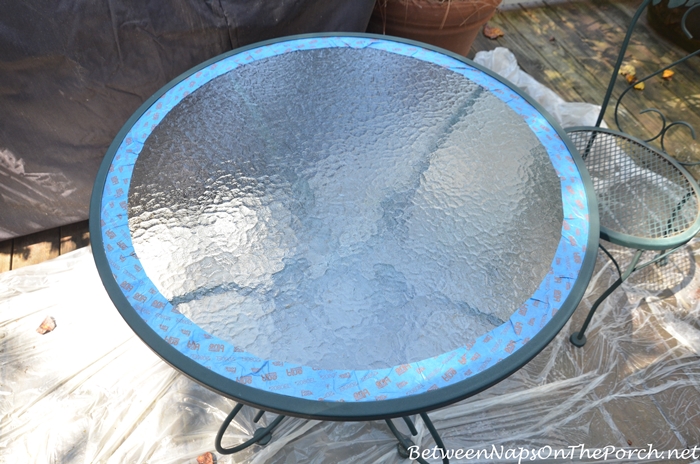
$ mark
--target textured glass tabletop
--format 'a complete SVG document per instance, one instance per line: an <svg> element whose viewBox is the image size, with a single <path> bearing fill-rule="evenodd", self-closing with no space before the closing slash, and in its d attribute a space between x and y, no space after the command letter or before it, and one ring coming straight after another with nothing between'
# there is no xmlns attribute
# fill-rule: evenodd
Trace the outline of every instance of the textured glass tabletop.
<svg viewBox="0 0 700 464"><path fill-rule="evenodd" d="M382 399L420 393L435 387L434 376L446 385L469 377L516 351L552 318L575 282L587 241L587 204L577 169L565 145L537 111L500 82L456 59L411 45L366 38L316 38L271 44L215 61L168 89L132 122L115 152L101 197L102 236L113 275L133 308L161 337L191 359L235 381L272 392L329 401Z"/></svg>

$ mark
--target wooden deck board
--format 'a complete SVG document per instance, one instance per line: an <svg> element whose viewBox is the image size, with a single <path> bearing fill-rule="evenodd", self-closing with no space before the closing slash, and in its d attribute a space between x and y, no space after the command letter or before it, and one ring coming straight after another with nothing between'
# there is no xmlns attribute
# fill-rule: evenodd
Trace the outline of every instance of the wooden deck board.
<svg viewBox="0 0 700 464"><path fill-rule="evenodd" d="M60 227L60 247L59 252L61 255L89 245L90 243L88 221L85 221Z"/></svg>
<svg viewBox="0 0 700 464"><path fill-rule="evenodd" d="M655 106L663 106L668 109L669 115L673 115L671 103L675 105L679 103L683 110L688 112L687 118L700 120L700 107L685 105L685 96L700 94L700 60L692 59L675 69L676 75L670 80L664 80L659 76L649 79L645 91L633 93L642 101L653 102ZM632 36L626 55L626 60L635 66L640 76L651 73L685 56L685 52L659 36L655 31L648 26L646 19L646 15L642 15L637 28ZM628 22L636 6L636 2L624 1L610 3L597 1L592 4L600 6L593 10L614 22L621 28ZM620 79L619 91L624 87L624 81ZM563 15L562 9L557 10Z"/></svg>
<svg viewBox="0 0 700 464"><path fill-rule="evenodd" d="M602 102L619 49L609 44L620 44L624 38L625 26L629 22L638 2L627 0L612 3L596 0L592 2L578 2L530 5L497 13L491 22L504 30L505 36L494 42L480 35L473 48L477 50L489 50L499 46L507 47L515 54L522 69L569 101L582 101L598 104ZM672 121L684 119L696 127L700 126L700 60L696 58L676 69L676 75L668 81L657 76L647 81L645 91L632 90L621 104L620 120L625 130L640 137L648 138L658 133L662 127L660 119L652 113L641 114L642 110L651 107L660 108ZM634 35L625 61L636 66L640 75L651 72L683 56L684 52L660 37L648 27L643 15ZM700 147L687 130L674 130L667 139L667 151L682 160L700 159ZM613 97L617 97L628 85L621 75L617 80ZM605 120L611 127L615 124L613 114L614 106L609 106Z"/></svg>
<svg viewBox="0 0 700 464"><path fill-rule="evenodd" d="M0 273L3 272L9 271L11 268L12 244L12 240L7 240L0 243Z"/></svg>
<svg viewBox="0 0 700 464"><path fill-rule="evenodd" d="M88 220L72 224L1 242L0 243L0 272L4 272L43 262L69 252L89 245L90 241L89 237Z"/></svg>
<svg viewBox="0 0 700 464"><path fill-rule="evenodd" d="M579 17L560 17L544 3L541 7L518 10L511 10L498 14L493 21L498 24L504 24L506 30L518 30L517 36L513 38L507 36L492 42L480 37L475 47L484 50L502 46L511 49L515 55L521 68L568 101L580 101L597 104L601 102L613 67L603 57L577 36L577 29L589 27L594 30L603 28L598 22L594 21L584 15ZM603 32L598 32L598 42L603 42Z"/></svg>
<svg viewBox="0 0 700 464"><path fill-rule="evenodd" d="M573 19L559 16L556 11L546 5L536 12L524 10L523 14L533 22L537 22L542 30L547 32L541 38L537 48L542 51L542 55L548 66L545 74L551 73L562 76L561 81L550 87L568 101L580 101L599 104L605 92L609 77L612 73L612 67L600 51L592 48L578 37L579 28L590 28L589 35L598 34L597 42L601 42L609 38L600 30L605 28L598 22L590 20L588 25L578 17ZM525 36L534 44L538 37L534 35ZM543 40L551 44L549 48Z"/></svg>
<svg viewBox="0 0 700 464"><path fill-rule="evenodd" d="M491 41L482 36L478 37L474 48L480 50L491 50L499 46L505 47L511 50L516 57L521 68L536 79L557 92L565 99L571 101L587 101L586 93L595 93L583 88L589 87L589 83L583 79L579 85L571 85L570 73L574 70L572 65L564 61L561 55L561 45L548 39L553 36L546 25L542 25L539 15L535 15L535 21L526 11L516 10L510 10L496 15L492 21L504 30L505 36L495 41Z"/></svg>
<svg viewBox="0 0 700 464"><path fill-rule="evenodd" d="M624 37L624 30L611 20L601 9L593 7L589 4L583 5L578 3L570 5L568 12L560 9L545 8L543 12L554 22L558 22L566 30L561 41L562 45L572 57L571 67L573 77L578 73L597 90L597 95L589 94L587 101L598 104L602 103L603 98L613 72L614 63L618 54L619 49L608 44L621 44ZM635 90L623 100L622 107L628 118L627 128L632 133L644 136L645 132L655 134L661 127L656 118L640 115L640 111L644 110L647 106L645 99L639 96L643 93ZM619 96L628 85L623 76L617 76L613 97ZM652 82L647 84L647 89L643 92L645 97L660 99ZM606 111L605 120L609 126L614 126L614 106L610 105Z"/></svg>
<svg viewBox="0 0 700 464"><path fill-rule="evenodd" d="M16 269L35 264L60 256L60 228L56 228L13 239L12 269Z"/></svg>
<svg viewBox="0 0 700 464"><path fill-rule="evenodd" d="M649 26L646 15L644 13L638 21L641 27L637 29L632 37L631 43L631 47L643 46L644 48L652 51L651 56L655 57L657 62L666 65L684 56L687 52L665 39L661 37ZM628 0L610 3L599 0L593 0L593 4L607 4L606 13L622 27L628 21L636 8L636 2ZM700 91L700 60L694 59L686 62L684 66L686 72L683 76L688 78L684 81L684 86L688 86L695 93Z"/></svg>
<svg viewBox="0 0 700 464"><path fill-rule="evenodd" d="M542 10L547 14L564 25L573 20L576 27L571 28L565 39L570 44L585 45L578 49L585 54L586 46L594 52L580 62L588 68L591 77L606 85L612 71L612 66L617 57L618 48L607 45L621 43L628 24L638 5L638 1L628 0L612 2L596 0L590 2L571 2ZM661 110L670 121L685 120L695 127L700 127L700 59L694 58L673 69L677 73L669 81L656 76L646 81L644 91L631 90L621 103L620 122L625 131L641 138L649 138L657 134L662 128L661 119L653 113L641 114L643 110L652 107ZM633 35L624 62L634 65L640 78L685 56L686 52L659 36L648 24L644 13ZM666 151L682 160L700 159L700 144L693 140L688 130L674 130L667 136ZM612 104L627 86L626 81L619 75L614 91ZM606 114L606 121L610 127L614 125L614 106L610 106ZM600 97L592 101L598 103L602 102L603 92ZM659 139L651 144L660 147ZM698 178L699 170L691 170Z"/></svg>

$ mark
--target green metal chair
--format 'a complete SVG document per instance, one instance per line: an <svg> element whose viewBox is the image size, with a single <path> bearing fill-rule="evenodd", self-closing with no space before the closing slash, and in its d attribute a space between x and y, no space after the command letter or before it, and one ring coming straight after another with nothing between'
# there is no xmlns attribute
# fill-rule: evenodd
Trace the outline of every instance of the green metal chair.
<svg viewBox="0 0 700 464"><path fill-rule="evenodd" d="M695 131L687 122L677 121L669 123L662 112L654 108L643 110L659 115L663 128L653 137L644 141L626 133L621 129L618 116L621 100L635 85L648 80L700 53L700 49L628 86L617 99L614 112L617 130L601 128L603 118L610 102L613 90L634 29L640 16L650 3L658 4L662 0L644 0L634 15L625 37L595 126L566 128L568 135L581 154L591 175L599 204L601 238L610 243L635 250L634 257L623 272L609 251L600 246L617 268L619 277L593 304L580 330L571 335L570 341L579 348L586 343L585 333L597 308L612 293L634 272L653 264L663 266L667 264L669 255L686 245L700 230L700 188L695 180L680 163L665 153L664 138L671 127L684 126L695 139ZM681 24L685 34L691 37L685 24L692 10L700 8L700 4L695 4L684 13ZM644 251L651 251L656 255L652 258L640 263ZM671 0L670 7L682 6L686 0ZM660 141L660 149L652 147L649 142ZM695 0L688 0L689 6ZM684 163L688 165L700 163Z"/></svg>

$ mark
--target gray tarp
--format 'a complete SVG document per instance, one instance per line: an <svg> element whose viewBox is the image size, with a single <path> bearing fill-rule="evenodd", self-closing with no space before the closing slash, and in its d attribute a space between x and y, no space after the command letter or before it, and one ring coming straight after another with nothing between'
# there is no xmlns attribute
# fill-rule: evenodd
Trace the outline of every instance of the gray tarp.
<svg viewBox="0 0 700 464"><path fill-rule="evenodd" d="M212 57L237 47L272 38L301 33L325 31L365 31L375 0L346 0L342 1L310 0L245 1L239 0L110 0L101 2L81 0L30 0L21 2L0 2L0 240L86 219L91 188L100 162L116 133L138 106L166 83L188 69Z"/></svg>

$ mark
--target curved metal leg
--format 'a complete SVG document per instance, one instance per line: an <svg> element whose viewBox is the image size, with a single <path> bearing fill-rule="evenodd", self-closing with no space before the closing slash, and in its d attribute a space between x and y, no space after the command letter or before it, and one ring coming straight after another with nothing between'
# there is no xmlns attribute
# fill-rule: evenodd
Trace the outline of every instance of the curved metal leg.
<svg viewBox="0 0 700 464"><path fill-rule="evenodd" d="M688 243L686 242L670 250L663 250L652 259L640 265L638 262L644 250L637 250L633 258L631 263L626 270L624 274L605 291L596 301L593 305L582 327L579 331L572 334L570 338L571 343L578 347L584 346L586 342L586 338L584 334L591 320L593 315L600 304L616 289L627 279L632 272L642 269L652 264L656 263L661 266L668 264L668 256L683 248ZM617 266L617 264L610 254L604 248L604 250Z"/></svg>
<svg viewBox="0 0 700 464"><path fill-rule="evenodd" d="M223 448L221 441L226 430L231 422L242 408L244 404L238 403L224 421L221 426L216 436L215 443L216 451L223 455L233 454L249 447L254 444L258 444L262 446L266 445L272 437L271 433L286 416L279 415L269 426L258 428L254 433L252 438L239 445L229 448ZM257 422L265 412L261 410L256 416L254 422Z"/></svg>
<svg viewBox="0 0 700 464"><path fill-rule="evenodd" d="M416 436L418 432L417 431L413 423L409 417L405 416L404 415L403 419L406 424L407 425L412 436Z"/></svg>
<svg viewBox="0 0 700 464"><path fill-rule="evenodd" d="M623 283L635 269L644 250L637 250L630 264L624 273L598 298L592 306L580 330L572 334L570 338L571 343L576 347L580 347L584 346L587 340L585 336L585 332L589 325L595 312L601 303Z"/></svg>
<svg viewBox="0 0 700 464"><path fill-rule="evenodd" d="M446 449L442 441L440 436L429 417L428 417L427 413L419 413L422 419L426 425L438 448L442 450L443 456L442 460L444 464L449 464L449 460L446 456Z"/></svg>
<svg viewBox="0 0 700 464"><path fill-rule="evenodd" d="M620 277L622 276L622 272L616 260L612 255L603 245L599 243L599 247L608 257L615 267Z"/></svg>
<svg viewBox="0 0 700 464"><path fill-rule="evenodd" d="M398 431L393 423L392 419L386 419L385 421L393 434L399 442L397 445L397 450L399 455L403 458L407 458L410 456L409 449L415 445L409 438ZM425 460L419 457L417 460L420 464L429 464Z"/></svg>
<svg viewBox="0 0 700 464"><path fill-rule="evenodd" d="M386 422L392 432L399 442L397 446L398 454L403 458L407 458L411 457L409 449L416 446L411 439L397 430L391 419L386 419ZM449 464L445 447L439 435L432 422L426 413L421 413L420 415L426 425L438 448L442 453L442 460L444 464ZM407 417L403 417L413 437L418 434L411 420ZM419 456L415 460L421 464L429 464L427 461Z"/></svg>

